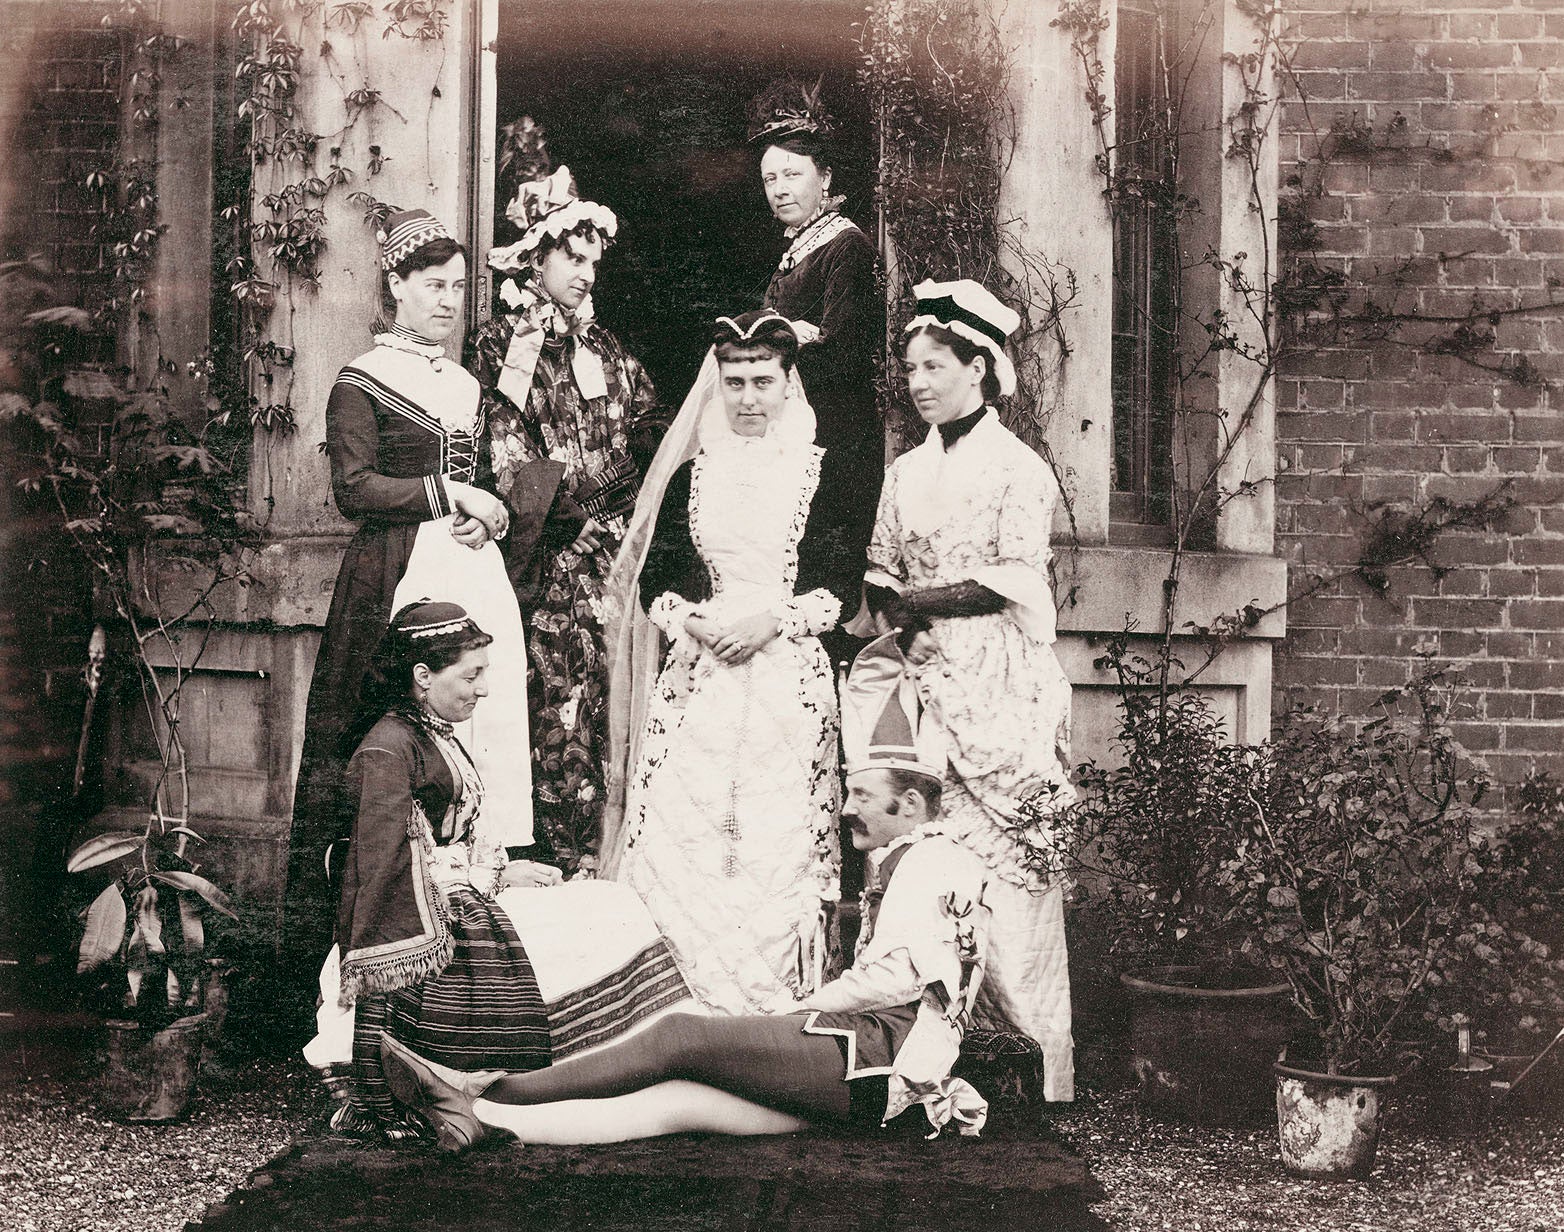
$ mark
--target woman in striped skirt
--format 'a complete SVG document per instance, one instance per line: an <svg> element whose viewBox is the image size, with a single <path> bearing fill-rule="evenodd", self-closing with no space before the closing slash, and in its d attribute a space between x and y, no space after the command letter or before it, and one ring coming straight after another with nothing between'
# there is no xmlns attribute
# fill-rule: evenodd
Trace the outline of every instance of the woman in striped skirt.
<svg viewBox="0 0 1564 1232"><path fill-rule="evenodd" d="M688 1007L689 993L646 911L629 888L597 880L561 884L557 868L507 856L503 839L484 823L482 780L452 727L466 721L487 692L488 637L457 604L421 600L399 610L382 640L365 700L379 715L347 765L347 788L358 807L343 869L337 939L321 977L320 1033L304 1051L343 1100L332 1122L338 1130L401 1137L411 1132L390 1101L379 1066L382 1032L455 1070L533 1070L620 1037L674 1007Z"/></svg>

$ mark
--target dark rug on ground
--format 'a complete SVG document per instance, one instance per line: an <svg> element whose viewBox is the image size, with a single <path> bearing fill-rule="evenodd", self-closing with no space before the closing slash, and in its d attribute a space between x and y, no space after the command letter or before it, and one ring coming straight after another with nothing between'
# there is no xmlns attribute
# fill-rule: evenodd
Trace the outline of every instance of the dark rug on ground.
<svg viewBox="0 0 1564 1232"><path fill-rule="evenodd" d="M307 1138L254 1174L248 1182L190 1226L193 1232L272 1232L276 1230L462 1229L466 1232L547 1232L551 1230L720 1232L794 1229L928 1232L1048 1228L1052 1232L1083 1232L1107 1227L1086 1209L1096 1194L1083 1162L1047 1136L1006 1134L1002 1128L978 1138L925 1141L914 1135L852 1136L823 1133L741 1139L692 1135L596 1147L526 1147L502 1142L453 1158L426 1147L376 1148L329 1136Z"/></svg>

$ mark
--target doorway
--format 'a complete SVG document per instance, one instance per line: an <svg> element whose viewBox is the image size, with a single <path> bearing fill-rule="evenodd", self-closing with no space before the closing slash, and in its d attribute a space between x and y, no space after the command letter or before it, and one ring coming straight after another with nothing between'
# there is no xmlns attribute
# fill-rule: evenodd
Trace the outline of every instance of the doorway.
<svg viewBox="0 0 1564 1232"><path fill-rule="evenodd" d="M594 299L597 316L647 368L663 402L676 410L693 380L707 346L706 326L714 317L758 307L785 242L760 189L757 152L744 141L749 103L771 80L790 75L810 84L823 81L822 98L835 119L840 153L832 190L847 195L843 211L873 235L875 151L869 105L855 81L863 0L575 0L567 4L539 5L500 0L494 93L499 126L529 115L544 127L554 165L569 165L582 195L611 207L621 221L617 241L602 264ZM520 235L503 215L514 186L504 183L496 187L494 244L508 244Z"/></svg>

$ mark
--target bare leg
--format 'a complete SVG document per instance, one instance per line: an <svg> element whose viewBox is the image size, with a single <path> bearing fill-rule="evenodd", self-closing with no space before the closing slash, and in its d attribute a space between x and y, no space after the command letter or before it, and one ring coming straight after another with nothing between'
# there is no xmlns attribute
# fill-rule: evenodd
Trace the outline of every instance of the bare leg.
<svg viewBox="0 0 1564 1232"><path fill-rule="evenodd" d="M683 1132L703 1132L736 1135L778 1134L805 1131L809 1122L707 1085L674 1079L618 1096L526 1105L499 1104L480 1098L474 1105L475 1114L487 1125L506 1130L525 1143L555 1145L610 1143Z"/></svg>
<svg viewBox="0 0 1564 1232"><path fill-rule="evenodd" d="M673 1079L702 1084L769 1108L814 1120L845 1121L849 1098L840 1048L834 1038L802 1034L799 1016L711 1018L674 1013L643 1032L599 1052L528 1073L503 1076L480 1094L487 1104L549 1104L624 1096Z"/></svg>

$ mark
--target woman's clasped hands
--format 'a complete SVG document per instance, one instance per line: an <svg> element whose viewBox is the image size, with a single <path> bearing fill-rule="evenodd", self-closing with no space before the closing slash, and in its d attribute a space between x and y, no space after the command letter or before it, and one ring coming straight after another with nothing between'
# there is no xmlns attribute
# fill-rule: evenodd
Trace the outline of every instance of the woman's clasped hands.
<svg viewBox="0 0 1564 1232"><path fill-rule="evenodd" d="M777 616L769 612L760 612L739 619L724 627L701 615L693 614L685 620L685 629L688 634L710 650L719 661L730 666L742 665L777 637L781 631Z"/></svg>
<svg viewBox="0 0 1564 1232"><path fill-rule="evenodd" d="M488 541L502 539L509 530L509 510L499 498L478 487L447 478L445 484L449 498L456 511L451 528L452 536L462 545L476 550Z"/></svg>

